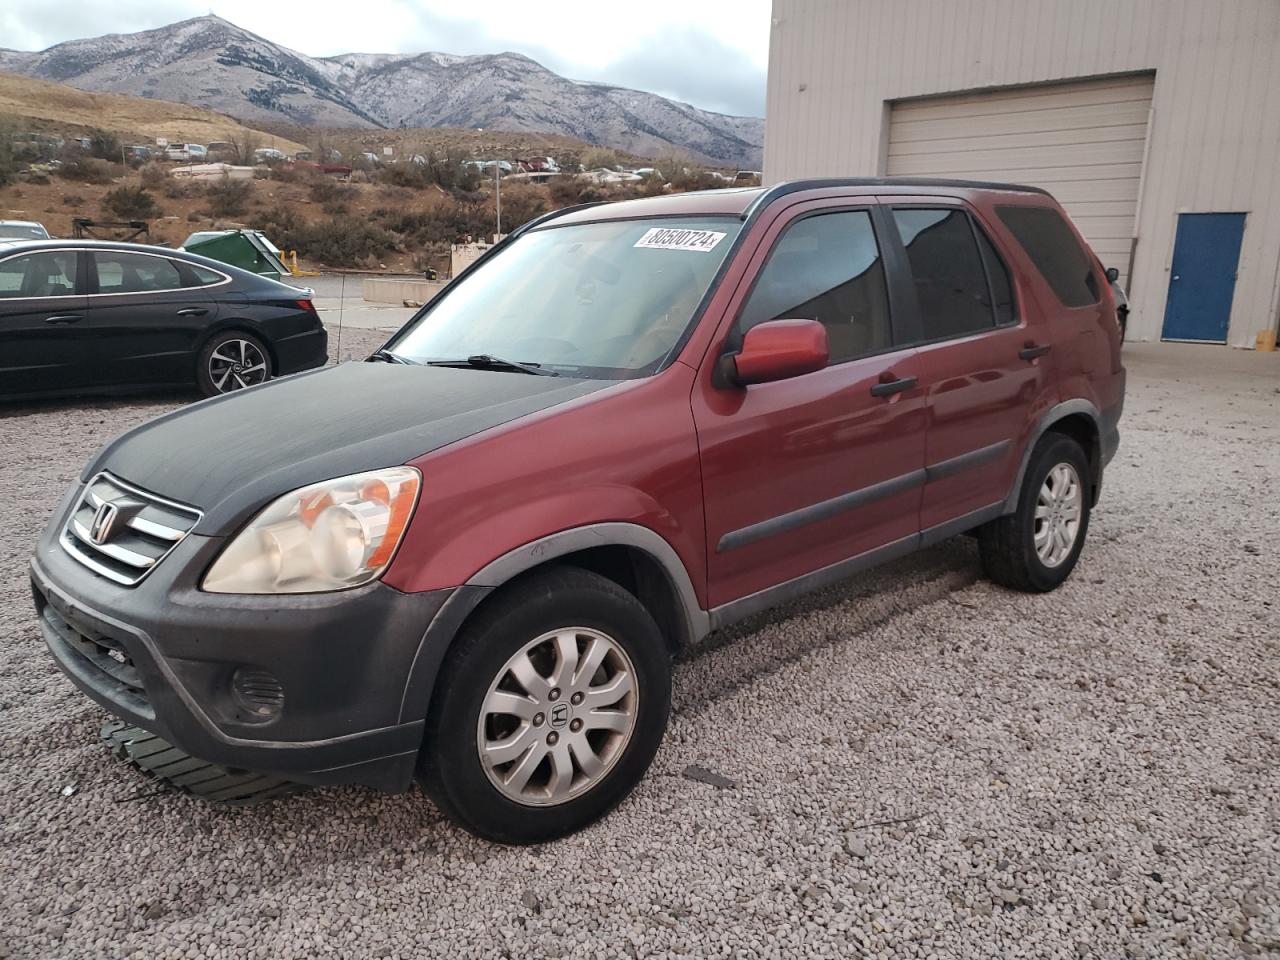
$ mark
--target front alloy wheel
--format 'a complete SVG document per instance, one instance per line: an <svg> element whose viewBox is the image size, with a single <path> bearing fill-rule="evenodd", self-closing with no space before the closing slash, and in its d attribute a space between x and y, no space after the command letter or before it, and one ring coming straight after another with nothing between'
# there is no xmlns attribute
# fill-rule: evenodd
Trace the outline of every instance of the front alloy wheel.
<svg viewBox="0 0 1280 960"><path fill-rule="evenodd" d="M631 739L636 713L634 668L624 649L604 632L585 628L572 628L548 633L531 640L503 666L485 698L478 723L477 748L491 783L506 797L518 803L534 806L563 803L592 788L606 776Z"/></svg>
<svg viewBox="0 0 1280 960"><path fill-rule="evenodd" d="M563 836L590 824L622 801L642 778L661 742L670 707L671 653L652 616L633 594L601 575L574 567L549 567L494 592L468 622L449 652L432 695L420 763L420 779L443 813L480 837L506 843L536 843Z"/></svg>

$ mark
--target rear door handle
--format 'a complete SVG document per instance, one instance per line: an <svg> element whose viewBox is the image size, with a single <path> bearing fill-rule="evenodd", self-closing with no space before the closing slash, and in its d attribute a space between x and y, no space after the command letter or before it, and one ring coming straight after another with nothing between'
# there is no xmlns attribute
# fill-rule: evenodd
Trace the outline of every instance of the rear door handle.
<svg viewBox="0 0 1280 960"><path fill-rule="evenodd" d="M56 315L45 318L44 323L52 325L62 325L78 323L83 319L83 315Z"/></svg>
<svg viewBox="0 0 1280 960"><path fill-rule="evenodd" d="M894 378L895 374L887 373L882 375L881 381L873 385L870 390L872 396L879 397L886 397L912 389L918 382L916 377Z"/></svg>
<svg viewBox="0 0 1280 960"><path fill-rule="evenodd" d="M1047 354L1052 349L1052 345L1041 345L1033 343L1028 343L1019 353L1019 357L1026 361L1032 361Z"/></svg>
<svg viewBox="0 0 1280 960"><path fill-rule="evenodd" d="M177 316L181 317L196 316L202 316L208 313L208 310L204 308L185 308L177 311Z"/></svg>

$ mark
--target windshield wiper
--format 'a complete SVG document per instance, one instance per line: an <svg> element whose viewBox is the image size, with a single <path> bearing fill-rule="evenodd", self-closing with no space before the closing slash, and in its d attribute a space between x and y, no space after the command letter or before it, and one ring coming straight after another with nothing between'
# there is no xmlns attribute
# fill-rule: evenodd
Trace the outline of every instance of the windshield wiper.
<svg viewBox="0 0 1280 960"><path fill-rule="evenodd" d="M464 367L474 367L484 369L507 370L542 376L559 376L558 372L544 369L538 364L517 362L496 357L486 354L478 354L464 358L426 361L426 365L431 366Z"/></svg>
<svg viewBox="0 0 1280 960"><path fill-rule="evenodd" d="M390 363L412 365L420 365L420 362L391 352L384 349L379 349L369 356L368 360L379 360Z"/></svg>

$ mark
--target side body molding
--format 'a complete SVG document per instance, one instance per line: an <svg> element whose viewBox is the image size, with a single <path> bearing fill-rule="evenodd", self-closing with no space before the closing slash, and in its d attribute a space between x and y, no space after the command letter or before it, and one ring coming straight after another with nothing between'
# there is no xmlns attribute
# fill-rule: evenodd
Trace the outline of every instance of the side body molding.
<svg viewBox="0 0 1280 960"><path fill-rule="evenodd" d="M492 588L502 585L519 574L549 560L585 549L604 546L626 546L640 550L649 555L664 571L681 605L685 626L685 640L693 642L708 634L710 627L710 618L700 605L687 570L677 553L663 537L647 527L625 522L605 522L561 531L515 549L489 563L467 581L467 586Z"/></svg>
<svg viewBox="0 0 1280 960"><path fill-rule="evenodd" d="M1003 514L1013 513L1016 509L1019 495L1032 452L1043 434L1057 422L1071 415L1084 414L1090 417L1100 440L1106 435L1102 416L1095 405L1087 399L1077 398L1059 403L1045 412L1037 422L1028 439L1017 474L1004 503ZM1101 462L1097 468L1097 475L1092 478L1096 488L1101 483Z"/></svg>

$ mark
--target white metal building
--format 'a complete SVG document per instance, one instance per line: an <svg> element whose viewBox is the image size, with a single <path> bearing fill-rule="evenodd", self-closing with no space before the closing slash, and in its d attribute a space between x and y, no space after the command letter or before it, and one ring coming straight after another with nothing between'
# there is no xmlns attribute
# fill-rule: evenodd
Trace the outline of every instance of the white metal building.
<svg viewBox="0 0 1280 960"><path fill-rule="evenodd" d="M1129 338L1198 340L1253 347L1259 331L1275 330L1280 299L1280 0L774 0L769 69L764 182L811 176L936 176L1029 183L1045 187L1060 200L1106 265L1119 268L1131 298Z"/></svg>

